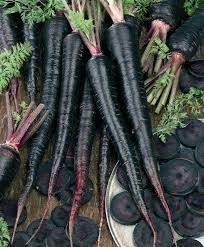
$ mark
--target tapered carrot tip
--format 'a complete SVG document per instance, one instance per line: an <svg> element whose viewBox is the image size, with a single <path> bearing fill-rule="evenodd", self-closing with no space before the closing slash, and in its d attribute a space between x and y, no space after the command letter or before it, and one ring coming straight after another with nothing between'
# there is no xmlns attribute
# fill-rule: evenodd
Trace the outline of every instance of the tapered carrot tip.
<svg viewBox="0 0 204 247"><path fill-rule="evenodd" d="M69 233L70 243L70 247L74 247L73 238L74 223L73 219L71 218L70 217L69 226Z"/></svg>
<svg viewBox="0 0 204 247"><path fill-rule="evenodd" d="M102 217L99 225L99 233L97 243L97 247L100 247L100 242L102 233L103 219Z"/></svg>
<svg viewBox="0 0 204 247"><path fill-rule="evenodd" d="M14 239L18 224L19 220L20 217L22 212L23 208L22 206L18 206L17 214L15 223L13 232L11 241L11 245L13 243Z"/></svg>

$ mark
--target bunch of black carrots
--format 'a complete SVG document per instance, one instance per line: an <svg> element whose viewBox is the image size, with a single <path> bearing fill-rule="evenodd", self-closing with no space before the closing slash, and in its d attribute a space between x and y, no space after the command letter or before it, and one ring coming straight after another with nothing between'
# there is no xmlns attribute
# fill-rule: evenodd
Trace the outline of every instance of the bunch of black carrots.
<svg viewBox="0 0 204 247"><path fill-rule="evenodd" d="M119 161L125 166L133 198L141 213L151 229L154 238L153 247L157 246L157 232L144 201L141 179L141 171L145 171L165 210L172 233L174 235L170 210L166 201L158 173L158 166L155 155L152 129L147 99L146 88L148 93L154 89L153 99L157 98L163 101L158 104L159 110L165 105L171 90L171 102L178 88L178 78L181 66L185 61L191 59L194 55L204 36L204 8L202 4L192 17L186 17L183 13L183 1L171 0L152 1L150 8L151 25L141 63L139 44L142 20L138 20L134 1L110 0L71 0L71 4L63 0L57 0L54 7L50 4L51 17L47 20L47 11L41 19L46 1L41 2L42 6L32 7L33 15L26 17L29 12L23 12L26 7L21 9L21 1L16 5L15 1L9 5L5 2L1 9L0 24L0 46L1 50L9 48L7 46L15 44L17 39L23 42L29 42L32 46L32 52L24 67L22 79L25 83L27 93L31 102L17 127L13 127L9 99L9 94L14 98L15 106L18 106L16 97L19 78L12 80L10 94L7 93L8 134L6 143L0 146L0 191L4 191L9 186L15 175L20 163L19 150L29 138L37 130L29 144L27 180L18 202L18 207L13 236L13 240L19 219L35 180L38 168L41 163L52 136L56 133L52 154L52 169L49 182L48 197L41 222L29 242L29 244L39 231L48 212L50 202L54 195L54 191L57 178L70 146L75 142L75 149L73 153L76 182L70 213L67 217L69 224L70 247L74 247L73 236L75 219L79 211L88 179L90 158L93 142L97 127L100 127L100 155L99 168L100 190L100 228L102 227L105 208L104 204L107 184L110 149L111 141L117 153ZM169 39L170 55L164 59L154 54L152 50L159 40L164 46L169 32L176 29ZM173 74L168 84L164 84L154 87L156 80L167 72ZM24 18L19 19L19 14L5 14L12 6ZM150 76L144 83L142 70ZM130 15L125 15L127 8ZM36 109L34 105L41 103ZM37 10L41 8L42 12Z"/></svg>

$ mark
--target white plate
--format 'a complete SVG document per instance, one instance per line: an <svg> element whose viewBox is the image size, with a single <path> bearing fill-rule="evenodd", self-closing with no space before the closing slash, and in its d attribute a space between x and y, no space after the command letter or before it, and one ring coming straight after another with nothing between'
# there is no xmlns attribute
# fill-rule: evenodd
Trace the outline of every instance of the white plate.
<svg viewBox="0 0 204 247"><path fill-rule="evenodd" d="M109 228L112 236L115 242L118 247L131 247L135 246L133 242L133 233L135 226L128 226L122 225L118 223L113 220L110 214L110 203L113 197L119 193L125 191L120 185L116 177L116 175L117 163L114 169L113 170L111 175L109 179L106 196L106 216ZM204 245L204 236L201 237L196 239L199 241ZM178 240L182 237L178 236ZM204 119L200 119L203 121L204 123Z"/></svg>

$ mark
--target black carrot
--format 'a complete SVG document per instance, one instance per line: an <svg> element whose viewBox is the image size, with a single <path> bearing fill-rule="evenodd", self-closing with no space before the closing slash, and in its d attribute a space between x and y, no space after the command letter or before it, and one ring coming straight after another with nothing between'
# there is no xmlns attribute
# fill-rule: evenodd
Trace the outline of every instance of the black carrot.
<svg viewBox="0 0 204 247"><path fill-rule="evenodd" d="M168 33L176 28L180 23L182 19L184 13L183 8L184 0L161 0L160 2L152 4L150 7L149 12L151 23L151 27L147 35L149 40L146 48L144 52L141 60L142 66L144 71L151 75L158 72L161 66L164 59L166 58L164 53L164 58L155 50L159 42L158 51L161 49L164 51Z"/></svg>
<svg viewBox="0 0 204 247"><path fill-rule="evenodd" d="M37 89L37 83L39 78L40 62L40 58L39 35L40 29L38 24L33 23L31 26L27 24L23 24L23 36L24 42L29 42L32 46L32 53L28 61L26 62L24 74L27 93L30 99L30 101L36 101L36 97L38 92Z"/></svg>
<svg viewBox="0 0 204 247"><path fill-rule="evenodd" d="M141 177L139 173L139 163L137 155L134 148L134 145L128 133L128 129L119 108L117 93L117 88L113 79L111 69L110 58L103 55L101 50L99 33L101 21L102 20L101 15L100 6L98 2L93 0L87 3L87 8L90 19L88 20L84 19L84 14L83 10L74 13L82 19L86 28L82 30L81 25L75 24L80 31L83 39L92 56L87 63L87 74L92 88L94 92L94 98L101 115L108 127L110 133L111 133L113 141L123 163L125 164L128 176L130 180L130 186L133 193L133 197L135 201L145 218L152 230L154 235L154 244L156 241L156 233L155 231L144 202L141 191L142 190L141 183ZM68 15L71 12L65 1L63 1L65 7ZM71 247L73 247L73 241L71 241ZM95 20L94 25L91 20ZM91 3L92 7L89 7Z"/></svg>
<svg viewBox="0 0 204 247"><path fill-rule="evenodd" d="M0 145L0 191L3 192L11 183L17 173L21 163L19 151L23 147L25 143L37 130L45 119L47 115L44 111L44 105L40 104L37 108L34 108L34 104L31 103L25 114L16 129L15 128L13 123L11 107L10 99L8 93L6 93L6 97L7 119L7 135L6 142Z"/></svg>
<svg viewBox="0 0 204 247"><path fill-rule="evenodd" d="M62 71L62 79L59 102L59 109L57 119L57 133L55 145L53 151L52 171L50 177L48 193L48 198L47 202L42 219L37 230L31 238L30 242L35 234L36 235L38 231L41 227L43 221L48 211L50 202L53 196L53 191L54 187L58 174L59 170L65 159L68 146L69 142L71 141L74 129L73 126L78 127L75 121L79 103L80 95L80 90L82 85L83 79L85 72L86 52L86 48L78 32L74 31L70 34L69 34L64 38L63 43Z"/></svg>
<svg viewBox="0 0 204 247"><path fill-rule="evenodd" d="M102 227L105 216L105 202L106 190L108 182L108 170L110 158L110 142L109 133L106 125L104 124L103 123L101 127L100 140L99 160L99 186L99 228L98 247L100 244L100 240Z"/></svg>
<svg viewBox="0 0 204 247"><path fill-rule="evenodd" d="M44 51L43 56L44 60L43 75L44 75L43 82L43 89L41 101L45 105L45 109L48 110L48 116L41 128L34 137L30 146L30 150L28 160L28 173L25 187L19 199L18 204L18 208L17 213L16 222L13 235L14 236L18 221L25 203L34 181L36 173L37 168L42 159L47 148L51 137L55 119L58 107L58 98L60 83L61 74L60 70L61 66L61 61L62 43L63 39L69 30L67 21L65 17L61 15L58 15L51 20L44 23L43 31L43 39Z"/></svg>
<svg viewBox="0 0 204 247"><path fill-rule="evenodd" d="M139 42L138 33L133 29L131 25L125 22L123 14L122 2L118 1L117 7L108 1L101 0L101 2L109 12L114 22L114 23L107 31L106 39L108 48L113 57L116 59L118 70L121 78L121 82L124 94L124 97L129 118L131 120L135 133L135 141L138 145L138 149L141 155L141 156L145 170L163 205L168 216L169 223L172 229L172 223L170 211L167 203L165 199L163 190L158 173L158 164L155 158L153 143L153 138L151 122L149 114L145 90L140 63ZM117 16L115 10L115 9L117 9Z"/></svg>
<svg viewBox="0 0 204 247"><path fill-rule="evenodd" d="M204 5L201 5L199 9L195 13L192 17L188 18L170 37L169 42L169 46L171 54L170 58L167 61L161 68L159 72L155 76L148 78L145 82L146 88L150 87L154 84L153 90L149 93L153 94L155 101L155 105L159 101L155 112L159 113L166 104L169 98L169 103L172 103L175 97L178 88L180 71L181 71L181 67L184 62L190 60L195 54L204 37Z"/></svg>
<svg viewBox="0 0 204 247"><path fill-rule="evenodd" d="M17 31L15 26L16 24L15 15L4 15L4 9L2 8L0 8L0 50L9 49L18 42Z"/></svg>
<svg viewBox="0 0 204 247"><path fill-rule="evenodd" d="M130 185L134 200L140 210L149 224L153 231L156 240L156 234L153 226L150 219L141 193L142 189L140 173L139 168L139 162L138 157L135 152L134 146L128 133L128 129L126 125L123 120L123 117L118 107L118 103L115 100L117 94L117 90L115 86L112 78L110 69L111 67L108 57L102 55L93 56L88 62L87 67L87 72L97 101L97 105L104 120L105 121L112 136L113 144L114 142L123 163L125 164L128 177L130 180Z"/></svg>
<svg viewBox="0 0 204 247"><path fill-rule="evenodd" d="M74 243L72 243L75 220L81 205L82 198L83 198L86 186L89 173L89 165L91 156L91 152L93 143L93 139L95 131L95 107L94 102L92 96L92 92L88 80L87 80L84 87L83 96L81 106L81 114L79 128L79 132L78 139L76 147L75 164L76 182L70 215L69 222L69 234L71 245Z"/></svg>

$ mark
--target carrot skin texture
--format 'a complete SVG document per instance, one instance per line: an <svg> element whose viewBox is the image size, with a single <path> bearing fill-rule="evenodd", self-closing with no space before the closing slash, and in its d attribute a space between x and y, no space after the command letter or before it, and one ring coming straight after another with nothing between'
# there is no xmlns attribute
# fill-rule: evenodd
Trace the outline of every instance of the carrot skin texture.
<svg viewBox="0 0 204 247"><path fill-rule="evenodd" d="M87 73L96 99L96 103L99 110L103 119L107 125L112 137L112 140L118 152L122 162L125 164L127 174L129 178L130 182L131 191L136 204L141 211L147 221L153 230L153 228L142 195L142 187L139 164L139 159L132 141L129 135L127 127L123 120L123 118L119 109L118 104L116 88L113 81L111 73L111 66L109 62L109 58L102 55L96 57L92 57L88 62L87 67Z"/></svg>
<svg viewBox="0 0 204 247"><path fill-rule="evenodd" d="M17 31L15 27L15 16L13 15L5 15L4 17L3 12L4 12L3 8L0 8L0 50L8 49L12 48L10 47L16 44L18 39L17 36Z"/></svg>
<svg viewBox="0 0 204 247"><path fill-rule="evenodd" d="M139 42L138 35L131 26L127 23L118 23L112 25L107 31L107 35L106 37L108 48L112 55L116 60L119 73L121 77L121 81L124 93L125 103L126 101L126 107L128 114L136 133L136 137L135 140L138 145L138 149L141 155L143 162L144 167L149 177L152 184L157 192L159 197L167 212L169 213L169 209L164 197L163 191L160 180L158 174L158 165L155 156L153 142L153 136L151 123L146 96L140 63L139 47L137 50L139 46Z"/></svg>
<svg viewBox="0 0 204 247"><path fill-rule="evenodd" d="M58 171L62 164L65 159L67 149L69 142L69 136L71 138L73 125L77 125L74 123L77 110L77 106L79 105L80 91L81 86L83 81L83 76L85 72L86 50L85 46L79 34L74 32L65 37L63 44L63 52L62 75L62 80L61 91L58 116L57 131L56 143L54 148L53 157L53 165L50 179L49 188L49 194L51 195L53 191L54 180L57 178Z"/></svg>
<svg viewBox="0 0 204 247"><path fill-rule="evenodd" d="M68 30L68 25L65 17L56 17L51 20L46 22L43 30L44 40L44 67L43 90L41 102L45 105L45 109L49 111L48 116L44 122L41 127L33 138L30 147L30 151L28 159L28 173L26 183L24 190L19 199L18 207L22 209L25 203L27 196L30 191L34 181L36 174L37 168L43 157L48 145L51 136L51 132L53 127L57 109L58 97L60 82L60 74L62 43L63 38L67 34Z"/></svg>
<svg viewBox="0 0 204 247"><path fill-rule="evenodd" d="M16 174L20 166L21 161L20 158L19 154L16 150L9 146L2 144L4 145L0 145L0 192L4 192L5 189L10 185Z"/></svg>
<svg viewBox="0 0 204 247"><path fill-rule="evenodd" d="M23 24L23 38L24 42L29 42L32 46L32 53L28 60L26 62L25 67L25 71L24 73L27 93L30 99L30 101L36 101L36 96L38 92L37 89L37 83L39 75L40 53L39 41L38 34L40 32L39 25L37 24L32 24L32 27L27 24Z"/></svg>
<svg viewBox="0 0 204 247"><path fill-rule="evenodd" d="M79 132L78 139L76 147L75 164L76 176L76 182L75 189L72 202L72 207L71 207L69 223L70 240L72 241L74 226L75 219L77 215L81 205L81 201L84 195L86 185L89 173L89 166L91 157L91 153L94 137L96 127L95 120L95 107L90 86L88 81L86 80L84 87L83 96L81 106L81 114L79 128Z"/></svg>
<svg viewBox="0 0 204 247"><path fill-rule="evenodd" d="M190 60L195 54L204 37L204 3L195 13L195 14L188 19L170 36L169 43L169 47L172 52L176 52L180 53L184 56L185 60Z"/></svg>
<svg viewBox="0 0 204 247"><path fill-rule="evenodd" d="M101 129L100 142L99 161L99 211L100 223L102 227L103 220L105 217L105 200L106 190L108 182L108 169L110 158L110 142L109 133L106 125L103 124Z"/></svg>

